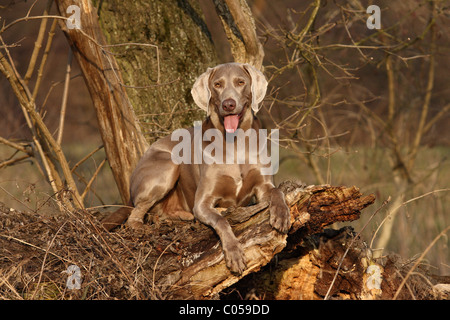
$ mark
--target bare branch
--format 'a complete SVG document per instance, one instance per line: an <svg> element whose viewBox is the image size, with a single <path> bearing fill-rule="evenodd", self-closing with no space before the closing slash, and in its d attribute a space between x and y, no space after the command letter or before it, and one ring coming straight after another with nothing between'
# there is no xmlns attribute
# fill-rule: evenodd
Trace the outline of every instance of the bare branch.
<svg viewBox="0 0 450 320"><path fill-rule="evenodd" d="M72 61L73 55L72 51L70 49L68 56L68 60L66 68L66 73L65 78L63 95L61 108L60 115L60 119L58 131L57 143L61 145L63 133L64 127L64 122L67 104L68 93L70 80L71 65Z"/></svg>
<svg viewBox="0 0 450 320"><path fill-rule="evenodd" d="M39 31L31 57L27 71L24 77L24 82L27 84L31 77L36 63L37 57L41 48L47 23L48 19L46 18L42 18L40 26ZM43 16L46 16L51 7L53 1L52 0L48 0L47 5L44 11ZM37 1L31 6L30 10L34 5ZM27 16L28 16L30 12L29 10Z"/></svg>
<svg viewBox="0 0 450 320"><path fill-rule="evenodd" d="M9 146L26 154L30 154L30 153L23 145L13 142L2 137L0 137L0 143L4 144Z"/></svg>
<svg viewBox="0 0 450 320"><path fill-rule="evenodd" d="M103 148L103 144L92 151L87 155L84 157L79 161L72 167L71 172L73 172L83 163L88 159L95 153Z"/></svg>
<svg viewBox="0 0 450 320"><path fill-rule="evenodd" d="M21 157L13 159L5 160L1 162L0 163L0 168L1 168L14 165L15 164L21 162L21 161L31 157L31 155L28 155L28 154Z"/></svg>
<svg viewBox="0 0 450 320"><path fill-rule="evenodd" d="M81 195L81 199L83 199L84 200L91 187L93 183L97 177L100 171L106 162L108 160L105 158L100 164L97 168L87 185L85 189Z"/></svg>
<svg viewBox="0 0 450 320"><path fill-rule="evenodd" d="M55 19L64 20L68 20L68 18L62 16L54 15L42 15L44 16L39 16L25 17L17 19L9 24L5 26L3 26L0 30L0 35L10 28L14 25L18 23L30 20L35 20L52 18Z"/></svg>
<svg viewBox="0 0 450 320"><path fill-rule="evenodd" d="M436 45L437 33L435 25L436 3L437 2L433 2L433 7L431 21L431 47L429 68L427 85L421 114L416 133L416 135L409 154L409 158L408 167L412 168L415 160L420 143L425 132L426 120L428 115L431 98L432 93L434 85L435 69L435 59Z"/></svg>
<svg viewBox="0 0 450 320"><path fill-rule="evenodd" d="M44 50L44 53L41 59L41 62L39 67L38 74L35 86L32 94L33 100L35 100L37 96L38 91L40 87L41 82L43 75L43 71L46 64L47 60L53 40L57 23L57 20L54 20L51 25L47 40L46 46Z"/></svg>

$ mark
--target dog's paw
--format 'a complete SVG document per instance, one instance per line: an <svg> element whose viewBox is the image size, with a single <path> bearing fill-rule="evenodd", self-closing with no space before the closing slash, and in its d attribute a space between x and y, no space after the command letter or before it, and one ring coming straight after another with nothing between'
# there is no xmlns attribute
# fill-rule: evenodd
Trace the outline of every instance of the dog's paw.
<svg viewBox="0 0 450 320"><path fill-rule="evenodd" d="M241 247L239 243L238 242L232 245L231 245L226 248L224 246L224 252L226 264L230 271L239 275L243 273L243 272L246 268L246 264L244 252Z"/></svg>
<svg viewBox="0 0 450 320"><path fill-rule="evenodd" d="M129 227L137 234L139 235L143 234L144 230L144 224L142 219L139 219L130 217L125 224Z"/></svg>
<svg viewBox="0 0 450 320"><path fill-rule="evenodd" d="M290 216L290 212L289 208L284 201L272 201L270 208L270 223L272 227L279 231L286 234L289 230L291 225Z"/></svg>

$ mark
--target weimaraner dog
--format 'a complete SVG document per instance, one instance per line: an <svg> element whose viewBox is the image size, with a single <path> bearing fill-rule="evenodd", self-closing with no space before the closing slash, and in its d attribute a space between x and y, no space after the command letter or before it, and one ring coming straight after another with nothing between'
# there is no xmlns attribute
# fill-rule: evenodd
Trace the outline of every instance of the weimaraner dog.
<svg viewBox="0 0 450 320"><path fill-rule="evenodd" d="M165 214L172 217L187 220L195 218L214 229L220 238L227 266L232 272L240 274L246 269L246 262L244 253L228 222L216 208L220 207L224 208L232 206L246 206L256 199L257 202L270 201L270 222L273 227L283 233L287 233L290 226L290 214L282 192L274 186L272 175L262 174L263 165L259 163L206 163L202 162L178 163L173 160L173 149L180 142L173 138L172 134L153 143L139 162L131 177L130 188L131 200L133 208L126 224L136 231L143 228L144 218L147 212L154 214ZM210 68L197 79L191 91L194 101L199 107L207 112L207 117L200 128L203 135L208 129L215 129L223 137L241 129L245 132L249 129L254 129L256 133L260 128L260 123L254 114L259 110L258 106L266 94L267 82L263 74L249 64L227 63ZM190 143L194 147L195 128L186 129L191 135ZM114 219L106 219L103 224L111 224ZM202 148L206 148L207 142L201 141ZM228 143L223 139L223 146Z"/></svg>

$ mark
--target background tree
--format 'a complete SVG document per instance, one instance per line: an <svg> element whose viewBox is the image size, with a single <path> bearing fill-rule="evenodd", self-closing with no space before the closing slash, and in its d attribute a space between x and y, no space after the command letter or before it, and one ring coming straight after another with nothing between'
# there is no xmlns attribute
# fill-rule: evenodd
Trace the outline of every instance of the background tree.
<svg viewBox="0 0 450 320"><path fill-rule="evenodd" d="M182 0L178 1L139 1L127 2L112 0L114 1L94 1L93 5L97 7L100 25L108 44L128 44L110 48L119 66L129 98L137 116L143 132L149 142L168 134L177 128L189 126L197 119L201 119L203 115L195 106L190 95L190 90L196 77L210 67L218 63L212 39L197 1Z"/></svg>
<svg viewBox="0 0 450 320"><path fill-rule="evenodd" d="M159 137L167 135L176 128L191 125L194 119L202 118L201 111L193 105L190 90L195 78L209 67L218 64L210 34L197 3L186 1L169 2L159 1L125 3L121 1L111 1L94 3L79 1L57 0L57 6L61 15L67 15L69 6L77 5L80 9L81 28L67 28L64 20L60 23L74 51L82 70L94 103L106 152L124 203L129 199L128 182L132 171L147 145L144 138L150 143ZM239 47L233 46L232 54L241 62L251 62L261 67L263 55L262 47L257 37L254 23L247 3L230 0L221 6L221 17L227 17L224 26L230 24L240 40L231 39L232 43L240 43ZM183 27L172 28L175 23Z"/></svg>

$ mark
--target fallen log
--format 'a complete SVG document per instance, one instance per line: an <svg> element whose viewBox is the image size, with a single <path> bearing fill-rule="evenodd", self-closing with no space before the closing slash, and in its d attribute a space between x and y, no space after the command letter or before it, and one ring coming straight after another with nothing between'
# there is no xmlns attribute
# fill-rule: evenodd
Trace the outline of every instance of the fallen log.
<svg viewBox="0 0 450 320"><path fill-rule="evenodd" d="M363 196L356 187L311 186L304 187L291 182L285 182L279 188L285 193L287 202L290 207L292 227L288 235L282 234L270 227L268 204L264 203L244 208L229 208L223 213L231 223L233 230L243 247L247 261L247 268L242 275L232 274L226 267L219 239L210 228L200 224L184 223L180 231L174 235L173 241L178 243L180 256L178 266L172 272L164 272L167 263L174 263L173 258L160 256L161 267L158 272L159 276L155 284L161 292L170 292L166 298L187 299L210 299L216 297L219 292L235 283L247 275L256 272L268 263L289 244L289 250L293 250L302 239L308 235L322 231L324 227L338 221L349 221L358 219L362 209L373 203L375 199L373 195ZM147 234L153 233L155 229L149 228ZM161 230L162 224L157 227Z"/></svg>

